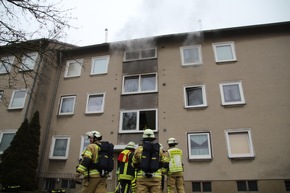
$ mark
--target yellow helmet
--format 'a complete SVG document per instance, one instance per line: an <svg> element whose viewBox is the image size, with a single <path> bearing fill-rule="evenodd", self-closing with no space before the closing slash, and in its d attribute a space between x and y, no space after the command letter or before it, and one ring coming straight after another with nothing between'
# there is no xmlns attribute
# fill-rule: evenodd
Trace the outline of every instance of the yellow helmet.
<svg viewBox="0 0 290 193"><path fill-rule="evenodd" d="M170 138L167 140L167 144L170 145L177 145L178 144L175 138Z"/></svg>
<svg viewBox="0 0 290 193"><path fill-rule="evenodd" d="M149 129L145 129L143 133L143 140L155 140L156 139L154 134L153 130Z"/></svg>
<svg viewBox="0 0 290 193"><path fill-rule="evenodd" d="M135 149L135 143L132 141L131 141L127 144L126 148L129 149Z"/></svg>

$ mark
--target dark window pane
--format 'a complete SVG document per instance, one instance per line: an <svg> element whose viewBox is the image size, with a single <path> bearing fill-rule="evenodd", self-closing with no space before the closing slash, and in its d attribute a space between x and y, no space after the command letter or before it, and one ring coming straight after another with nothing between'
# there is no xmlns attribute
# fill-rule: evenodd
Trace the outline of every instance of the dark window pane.
<svg viewBox="0 0 290 193"><path fill-rule="evenodd" d="M195 192L201 192L201 187L200 182L192 182L192 191Z"/></svg>
<svg viewBox="0 0 290 193"><path fill-rule="evenodd" d="M248 181L249 192L250 191L258 191L258 188L257 181Z"/></svg>
<svg viewBox="0 0 290 193"><path fill-rule="evenodd" d="M154 110L152 111L140 111L139 124L139 130L145 130L145 128L149 128L153 130L157 129L156 128L156 111Z"/></svg>
<svg viewBox="0 0 290 193"><path fill-rule="evenodd" d="M286 191L290 191L290 180L285 180L284 183L285 181L285 185Z"/></svg>
<svg viewBox="0 0 290 193"><path fill-rule="evenodd" d="M246 182L247 181L237 181L237 187L238 191L247 191Z"/></svg>
<svg viewBox="0 0 290 193"><path fill-rule="evenodd" d="M212 191L211 186L211 182L204 182L202 183L203 187L203 192L211 192Z"/></svg>

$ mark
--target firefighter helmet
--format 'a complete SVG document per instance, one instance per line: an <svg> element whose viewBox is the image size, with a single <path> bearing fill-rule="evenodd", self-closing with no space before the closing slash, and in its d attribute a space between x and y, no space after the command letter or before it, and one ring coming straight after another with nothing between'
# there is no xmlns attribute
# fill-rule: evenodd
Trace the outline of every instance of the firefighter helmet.
<svg viewBox="0 0 290 193"><path fill-rule="evenodd" d="M170 145L177 145L178 144L175 138L170 138L167 140L167 144Z"/></svg>
<svg viewBox="0 0 290 193"><path fill-rule="evenodd" d="M90 138L97 139L97 140L101 140L102 138L102 134L101 136L100 132L96 131L90 131L85 134Z"/></svg>
<svg viewBox="0 0 290 193"><path fill-rule="evenodd" d="M156 139L154 134L153 130L149 129L145 129L143 133L143 140L151 140L151 141Z"/></svg>
<svg viewBox="0 0 290 193"><path fill-rule="evenodd" d="M131 141L127 144L126 148L129 149L135 149L135 143L132 141Z"/></svg>

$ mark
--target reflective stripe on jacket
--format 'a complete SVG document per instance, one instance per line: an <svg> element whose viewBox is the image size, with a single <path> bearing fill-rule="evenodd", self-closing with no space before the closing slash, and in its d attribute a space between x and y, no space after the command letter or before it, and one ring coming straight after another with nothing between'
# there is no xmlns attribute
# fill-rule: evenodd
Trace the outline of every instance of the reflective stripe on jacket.
<svg viewBox="0 0 290 193"><path fill-rule="evenodd" d="M83 153L82 155L83 159L81 163L79 164L77 168L77 172L78 172L84 175L84 177L100 177L100 175L99 171L95 168L90 168L88 171L88 167L86 162L85 164L85 159L90 161L89 168L91 165L95 165L97 163L99 154L98 152L100 151L100 146L94 143L93 144L89 144L86 149Z"/></svg>
<svg viewBox="0 0 290 193"><path fill-rule="evenodd" d="M135 170L132 165L133 151L133 150L126 149L122 151L118 157L118 170L117 172L118 176L118 180L130 180L130 181L134 179L135 177Z"/></svg>
<svg viewBox="0 0 290 193"><path fill-rule="evenodd" d="M169 174L179 172L183 172L182 157L182 150L179 149L175 147L173 148L168 149L169 158L170 158L169 166L169 170L168 172Z"/></svg>

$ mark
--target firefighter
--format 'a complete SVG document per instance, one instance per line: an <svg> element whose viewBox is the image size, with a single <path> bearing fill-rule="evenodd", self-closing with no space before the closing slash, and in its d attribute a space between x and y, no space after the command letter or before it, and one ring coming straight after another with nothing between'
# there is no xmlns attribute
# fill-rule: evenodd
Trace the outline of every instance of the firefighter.
<svg viewBox="0 0 290 193"><path fill-rule="evenodd" d="M77 166L77 168L75 176L75 181L80 181L80 176L84 176L84 180L82 182L82 187L81 192L84 193L96 193L94 192L103 193L107 193L107 186L106 177L101 177L100 172L95 168L97 167L92 167L97 164L99 154L100 146L102 138L102 135L97 131L90 131L85 134L89 137L90 143L86 148L82 155L82 159L81 163Z"/></svg>
<svg viewBox="0 0 290 193"><path fill-rule="evenodd" d="M132 159L134 154L135 148L135 143L131 141L132 142L129 142L123 151L119 154L118 159L118 170L117 168L118 182L117 191L115 192L127 193L132 192L131 190L132 188L135 189L132 186L132 181L134 180L135 176L135 169L132 165Z"/></svg>
<svg viewBox="0 0 290 193"><path fill-rule="evenodd" d="M143 147L146 143L151 143L156 139L154 133L151 129L145 129L143 133L142 142L143 140L143 145L140 145L135 151L132 162L133 162L133 165L137 171L136 177L137 185L137 192L140 193L159 193L162 191L161 190L162 168L159 168L156 172L150 173L149 174L142 170L140 167L142 157ZM159 155L158 166L162 166L164 168L168 168L169 163L169 159L165 156L164 155L161 148L159 148Z"/></svg>
<svg viewBox="0 0 290 193"><path fill-rule="evenodd" d="M168 156L170 160L169 164L169 168L167 176L167 193L174 193L176 188L177 193L185 193L184 186L184 181L183 174L184 168L183 170L182 155L182 150L176 147L177 143L178 144L175 138L169 138L167 141L167 143L169 147L167 151Z"/></svg>

